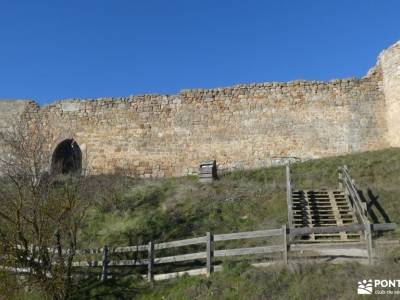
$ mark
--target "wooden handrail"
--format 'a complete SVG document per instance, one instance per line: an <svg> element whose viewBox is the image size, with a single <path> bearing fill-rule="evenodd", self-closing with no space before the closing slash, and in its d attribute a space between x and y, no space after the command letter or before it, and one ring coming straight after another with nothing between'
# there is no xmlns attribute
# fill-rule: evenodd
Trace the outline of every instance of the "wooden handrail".
<svg viewBox="0 0 400 300"><path fill-rule="evenodd" d="M347 166L343 166L343 167L339 169L341 170L342 174L341 178L343 182L344 188L346 189L350 196L350 198L356 210L360 217L362 224L366 225L369 224L368 218L367 215L367 209L365 205L360 198L356 187L354 183L354 181L351 177L348 172Z"/></svg>

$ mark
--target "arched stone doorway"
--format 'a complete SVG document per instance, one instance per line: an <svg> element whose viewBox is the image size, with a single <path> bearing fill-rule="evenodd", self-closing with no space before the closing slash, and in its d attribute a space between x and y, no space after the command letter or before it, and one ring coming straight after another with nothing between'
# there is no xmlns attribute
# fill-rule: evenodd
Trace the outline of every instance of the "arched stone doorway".
<svg viewBox="0 0 400 300"><path fill-rule="evenodd" d="M81 172L82 162L82 153L80 147L74 139L66 139L59 144L54 151L52 158L52 164L51 168L52 174L78 174Z"/></svg>

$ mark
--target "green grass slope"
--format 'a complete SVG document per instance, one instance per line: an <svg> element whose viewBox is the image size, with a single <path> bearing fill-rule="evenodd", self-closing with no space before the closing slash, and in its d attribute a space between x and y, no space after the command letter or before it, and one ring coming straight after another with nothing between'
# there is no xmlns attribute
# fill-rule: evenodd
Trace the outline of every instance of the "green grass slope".
<svg viewBox="0 0 400 300"><path fill-rule="evenodd" d="M167 241L203 235L208 231L221 233L272 228L277 228L287 222L287 216L284 166L247 171L236 171L223 176L213 184L202 184L194 177L173 178L157 180L140 181L119 177L97 177L98 194L96 204L90 209L87 227L82 231L84 246L121 245L133 245L146 243L150 240L159 241ZM391 222L400 223L400 149L389 149L378 151L309 161L292 165L292 175L295 187L301 189L336 188L338 184L337 166L347 165L357 185L362 191L362 196L373 201L371 221L378 223Z"/></svg>
<svg viewBox="0 0 400 300"><path fill-rule="evenodd" d="M287 222L285 179L285 170L283 166L263 169L232 172L223 176L213 184L202 184L194 177L188 177L146 181L126 179L117 180L108 178L96 179L102 181L111 180L109 184L100 184L108 188L101 191L102 197L90 211L88 224L82 233L88 246L142 244L150 240L167 241L203 235L208 231L221 233L270 228L276 228ZM279 266L266 269L257 269L242 263L225 263L223 272L213 274L210 278L198 277L186 277L165 282L157 282L153 289L135 275L102 285L94 281L92 286L80 289L78 295L82 295L83 289L86 297L102 299L136 298L143 299L356 299L356 282L365 278L388 278L395 279L400 276L399 251L395 249L392 257L378 266L370 267L357 264L341 265L324 264L303 266L295 266L290 270ZM378 223L391 222L400 223L400 149L383 150L309 161L292 165L292 176L296 188L303 189L334 188L338 186L338 166L347 165L351 174L365 199L373 200L371 221ZM399 237L398 231L388 236L395 238ZM370 296L371 300L380 296Z"/></svg>
<svg viewBox="0 0 400 300"><path fill-rule="evenodd" d="M111 247L144 244L150 241L161 242L206 235L207 230L216 233L226 233L279 227L287 222L285 171L284 166L254 170L237 171L224 175L213 184L201 184L196 177L171 178L156 180L138 180L121 176L94 176L87 182L94 205L89 209L86 225L81 231L82 247L102 247L105 243ZM373 267L362 266L358 264L338 265L325 264L301 266L292 266L291 270L278 266L266 269L256 269L243 262L225 262L223 272L213 274L210 278L201 277L183 278L157 283L153 289L136 274L102 284L96 279L79 281L73 299L300 299L356 299L356 282L365 278L400 279L399 250L387 261ZM381 151L368 152L309 161L292 165L292 176L296 188L303 189L334 188L338 186L338 166L347 165L364 198L373 200L371 221L375 223L393 222L400 224L400 149L389 149ZM399 230L389 236L393 238L399 238ZM34 299L33 294L27 297L20 299Z"/></svg>

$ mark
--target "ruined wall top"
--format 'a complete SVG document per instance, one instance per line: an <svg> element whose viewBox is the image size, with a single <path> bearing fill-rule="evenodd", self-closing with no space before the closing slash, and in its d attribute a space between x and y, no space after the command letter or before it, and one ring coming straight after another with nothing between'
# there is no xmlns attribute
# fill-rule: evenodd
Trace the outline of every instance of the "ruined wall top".
<svg viewBox="0 0 400 300"><path fill-rule="evenodd" d="M66 112L71 112L83 110L90 106L96 105L110 107L116 106L120 103L133 102L160 102L165 104L174 103L174 99L180 99L184 101L190 101L196 99L200 99L205 102L209 101L213 101L215 97L224 96L245 94L247 95L265 93L284 93L285 91L296 90L313 91L317 94L318 92L350 88L361 84L365 82L370 82L376 80L377 72L371 72L365 78L356 78L336 79L328 81L300 80L296 80L288 82L271 82L261 83L239 84L233 86L207 89L184 89L175 95L152 94L136 95L132 95L124 97L115 97L87 98L71 98L59 100L41 107L40 110L47 110L60 109ZM39 107L39 105L34 100L6 100L0 99L0 113L7 114L7 111L16 112L21 112L28 107Z"/></svg>
<svg viewBox="0 0 400 300"><path fill-rule="evenodd" d="M99 105L106 105L110 102L141 102L155 100L160 101L169 99L180 98L187 100L195 98L200 98L206 101L221 95L229 95L241 93L251 94L263 92L278 92L298 88L306 90L311 89L316 92L327 90L346 88L354 86L366 81L381 81L382 77L381 66L384 65L386 59L393 50L400 48L400 40L398 42L382 51L378 57L377 64L369 70L367 74L362 78L358 78L354 77L342 79L335 79L328 81L304 80L296 80L288 82L271 82L259 83L237 84L232 86L206 89L184 89L175 95L150 94L138 95L132 95L124 97L108 97L84 99L80 98L65 99L57 100L40 108L50 110L54 108L63 110L67 112L77 111L95 103L92 102L100 102ZM31 100L6 100L0 99L0 113L5 110L14 111L18 110L25 105L29 105L34 106L38 104Z"/></svg>

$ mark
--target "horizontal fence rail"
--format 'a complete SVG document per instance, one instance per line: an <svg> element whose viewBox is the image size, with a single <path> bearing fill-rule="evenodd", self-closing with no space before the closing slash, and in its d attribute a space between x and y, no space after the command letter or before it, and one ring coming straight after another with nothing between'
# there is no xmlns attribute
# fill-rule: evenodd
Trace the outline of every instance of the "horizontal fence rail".
<svg viewBox="0 0 400 300"><path fill-rule="evenodd" d="M206 237L197 237L199 238L194 238L176 241L169 242L157 244L156 243L154 247L155 249L156 250L179 247L191 245L195 245L202 244L206 242Z"/></svg>
<svg viewBox="0 0 400 300"><path fill-rule="evenodd" d="M245 248L241 248L222 250L218 250L214 251L214 257L220 257L237 256L242 255L259 254L263 254L270 253L279 252L283 251L283 246L258 246L260 247Z"/></svg>
<svg viewBox="0 0 400 300"><path fill-rule="evenodd" d="M207 256L206 252L197 252L199 253L185 254L173 256L163 257L155 259L155 263L158 264L166 263L179 262L191 260L203 259L207 257Z"/></svg>
<svg viewBox="0 0 400 300"><path fill-rule="evenodd" d="M282 234L282 229L272 229L268 230L255 231L247 232L242 232L236 233L222 234L214 235L214 241L222 241L235 240L242 239L257 238L266 237L281 236Z"/></svg>
<svg viewBox="0 0 400 300"><path fill-rule="evenodd" d="M121 247L117 247L111 250L112 253L129 253L134 252L147 251L148 249L148 245L139 245L137 246L131 246Z"/></svg>

